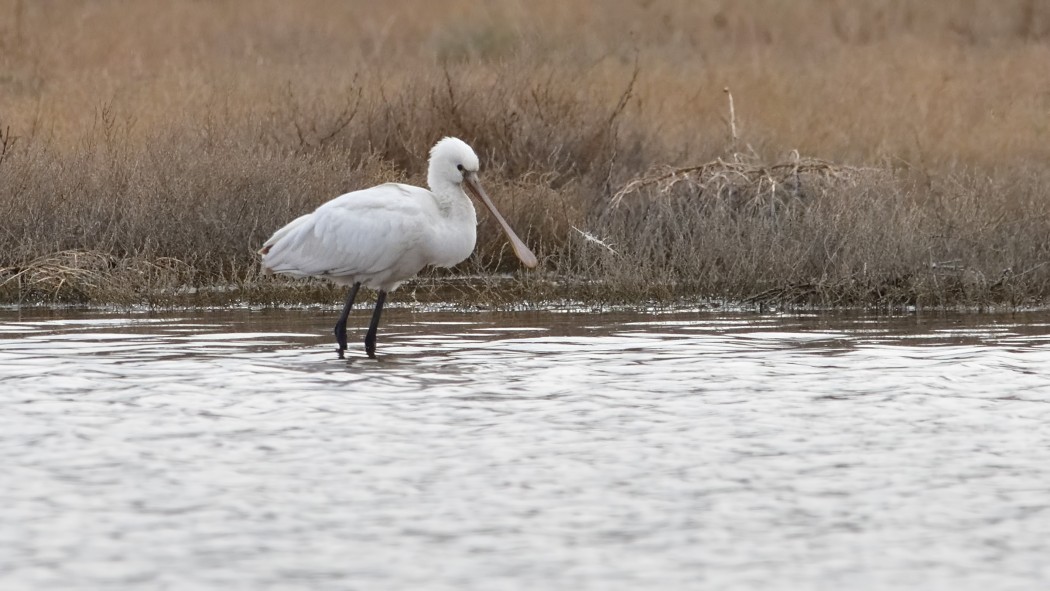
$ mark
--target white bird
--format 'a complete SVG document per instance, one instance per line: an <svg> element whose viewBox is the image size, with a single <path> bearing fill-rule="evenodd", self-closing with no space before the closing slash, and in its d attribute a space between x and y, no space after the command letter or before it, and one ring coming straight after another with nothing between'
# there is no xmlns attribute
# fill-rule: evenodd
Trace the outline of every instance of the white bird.
<svg viewBox="0 0 1050 591"><path fill-rule="evenodd" d="M299 217L275 232L260 249L263 271L301 277L321 277L350 287L342 313L334 329L340 359L347 347L346 323L358 290L362 285L378 291L376 304L365 340L367 356L375 358L376 333L382 308L387 295L426 266L451 267L466 259L475 248L477 219L475 210L464 188L487 207L506 234L515 253L526 267L533 268L537 265L536 257L510 227L481 186L478 179L479 159L471 147L460 139L446 136L431 149L427 180L430 190L403 184L389 183L345 194L323 204L313 212Z"/></svg>

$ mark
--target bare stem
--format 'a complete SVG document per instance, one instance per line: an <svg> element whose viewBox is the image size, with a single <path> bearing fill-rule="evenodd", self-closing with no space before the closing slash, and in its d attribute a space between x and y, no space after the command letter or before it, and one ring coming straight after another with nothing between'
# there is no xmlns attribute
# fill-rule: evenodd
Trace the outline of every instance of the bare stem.
<svg viewBox="0 0 1050 591"><path fill-rule="evenodd" d="M735 118L735 111L733 97L729 87L724 87L723 91L728 97L729 121L731 136L731 140L734 146L738 138Z"/></svg>

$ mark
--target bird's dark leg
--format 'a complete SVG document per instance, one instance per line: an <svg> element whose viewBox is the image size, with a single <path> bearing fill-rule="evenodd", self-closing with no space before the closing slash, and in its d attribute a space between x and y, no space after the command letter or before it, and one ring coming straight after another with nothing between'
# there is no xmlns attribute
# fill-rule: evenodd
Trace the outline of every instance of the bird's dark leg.
<svg viewBox="0 0 1050 591"><path fill-rule="evenodd" d="M376 304L367 334L365 338L365 347L368 357L375 359L376 338L377 330L382 309L386 296L386 291L378 291Z"/></svg>
<svg viewBox="0 0 1050 591"><path fill-rule="evenodd" d="M359 282L353 284L348 293L341 315L334 328L334 332L338 345L337 353L339 358L342 359L347 346L346 326L350 312L360 286Z"/></svg>

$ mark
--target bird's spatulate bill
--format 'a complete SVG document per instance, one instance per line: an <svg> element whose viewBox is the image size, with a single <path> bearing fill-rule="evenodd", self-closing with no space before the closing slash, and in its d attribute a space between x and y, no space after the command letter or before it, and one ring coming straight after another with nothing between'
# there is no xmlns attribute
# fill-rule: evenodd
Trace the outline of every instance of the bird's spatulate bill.
<svg viewBox="0 0 1050 591"><path fill-rule="evenodd" d="M515 233L497 209L495 205L483 189L475 176L471 174L465 177L465 184L470 192L487 207L505 232L516 255L527 268L537 267L538 261L535 255Z"/></svg>

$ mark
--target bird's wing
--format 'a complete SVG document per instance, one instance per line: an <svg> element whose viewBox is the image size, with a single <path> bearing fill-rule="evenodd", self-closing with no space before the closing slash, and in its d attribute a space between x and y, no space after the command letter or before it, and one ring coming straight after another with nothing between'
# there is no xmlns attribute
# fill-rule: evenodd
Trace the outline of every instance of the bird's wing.
<svg viewBox="0 0 1050 591"><path fill-rule="evenodd" d="M397 184L386 184L364 190L348 193L324 204L312 213L297 219L278 231L264 246L263 265L272 272L304 276L349 276L381 272L392 267L406 254L422 242L428 226L423 189Z"/></svg>

